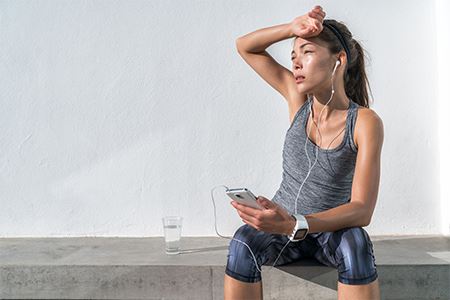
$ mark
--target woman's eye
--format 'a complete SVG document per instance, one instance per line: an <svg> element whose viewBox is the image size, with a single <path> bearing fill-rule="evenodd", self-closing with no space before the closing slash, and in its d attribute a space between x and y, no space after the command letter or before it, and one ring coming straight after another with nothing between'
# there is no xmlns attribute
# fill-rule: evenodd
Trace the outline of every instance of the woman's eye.
<svg viewBox="0 0 450 300"><path fill-rule="evenodd" d="M305 53L304 54L308 53L312 53L314 51L307 50L303 52ZM296 57L291 57L291 61L292 60Z"/></svg>

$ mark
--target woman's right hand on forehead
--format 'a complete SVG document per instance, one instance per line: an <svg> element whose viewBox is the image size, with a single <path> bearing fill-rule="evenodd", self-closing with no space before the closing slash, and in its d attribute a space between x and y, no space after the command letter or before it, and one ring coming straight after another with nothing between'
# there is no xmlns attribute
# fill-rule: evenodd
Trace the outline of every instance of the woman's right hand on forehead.
<svg viewBox="0 0 450 300"><path fill-rule="evenodd" d="M290 23L291 27L291 30L293 34L302 38L307 38L312 37L317 35L321 32L323 28L322 23L324 18L326 14L322 9L322 7L317 5L310 11L304 15L297 17Z"/></svg>

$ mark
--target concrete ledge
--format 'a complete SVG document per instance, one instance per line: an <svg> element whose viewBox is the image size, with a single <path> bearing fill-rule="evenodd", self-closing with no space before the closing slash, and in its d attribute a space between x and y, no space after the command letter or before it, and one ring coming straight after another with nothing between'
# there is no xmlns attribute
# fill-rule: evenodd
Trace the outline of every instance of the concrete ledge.
<svg viewBox="0 0 450 300"><path fill-rule="evenodd" d="M0 298L19 299L215 299L223 299L223 279L228 250L229 240L215 237L182 237L183 252L176 256L165 255L163 238L0 238ZM450 237L434 236L409 236L383 237L371 236L374 248L382 297L384 299L450 299L450 291L448 287L450 280ZM337 270L320 264L314 260L308 259L269 270L270 266L263 266L263 277L264 299L337 299Z"/></svg>

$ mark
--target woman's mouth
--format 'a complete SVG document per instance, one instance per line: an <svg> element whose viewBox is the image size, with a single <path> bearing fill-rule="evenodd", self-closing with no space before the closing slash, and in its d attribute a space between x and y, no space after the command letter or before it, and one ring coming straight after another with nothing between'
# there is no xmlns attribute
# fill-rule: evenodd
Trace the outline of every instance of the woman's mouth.
<svg viewBox="0 0 450 300"><path fill-rule="evenodd" d="M305 77L303 76L299 76L295 78L295 82L298 84L303 82L305 79Z"/></svg>

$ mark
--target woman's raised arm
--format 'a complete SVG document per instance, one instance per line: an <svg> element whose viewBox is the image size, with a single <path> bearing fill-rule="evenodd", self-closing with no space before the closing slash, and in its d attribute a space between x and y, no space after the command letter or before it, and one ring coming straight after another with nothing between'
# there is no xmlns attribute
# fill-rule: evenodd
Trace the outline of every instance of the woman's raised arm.
<svg viewBox="0 0 450 300"><path fill-rule="evenodd" d="M246 62L258 74L270 85L282 95L287 101L292 109L298 108L306 99L307 95L300 95L297 91L295 80L292 72L277 62L265 49L271 45L279 41L293 37L297 35L305 38L313 36L319 33L319 28L325 15L320 6L316 6L313 10L302 16L295 18L292 22L259 29L236 39L236 46L239 54Z"/></svg>

